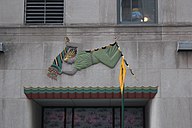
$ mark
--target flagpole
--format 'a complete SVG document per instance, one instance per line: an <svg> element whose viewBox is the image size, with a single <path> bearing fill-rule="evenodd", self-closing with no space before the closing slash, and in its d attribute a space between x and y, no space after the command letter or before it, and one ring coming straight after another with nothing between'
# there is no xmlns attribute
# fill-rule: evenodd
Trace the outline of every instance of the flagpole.
<svg viewBox="0 0 192 128"><path fill-rule="evenodd" d="M121 128L124 128L124 85L126 74L126 69L125 65L124 56L122 56L122 59L120 69L119 79L121 94L121 98L122 100L121 103L122 101L121 106Z"/></svg>
<svg viewBox="0 0 192 128"><path fill-rule="evenodd" d="M121 113L122 117L121 118L122 127L121 128L124 128L124 87L123 87L123 90L121 94L122 94L121 97L122 98L122 106L121 107L122 107L122 111L121 110L122 114ZM124 85L123 85L124 86Z"/></svg>

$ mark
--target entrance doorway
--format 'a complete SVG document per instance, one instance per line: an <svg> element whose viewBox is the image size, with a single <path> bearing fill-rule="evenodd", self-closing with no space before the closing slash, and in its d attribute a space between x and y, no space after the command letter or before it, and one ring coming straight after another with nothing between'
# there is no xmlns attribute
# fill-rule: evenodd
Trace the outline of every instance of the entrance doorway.
<svg viewBox="0 0 192 128"><path fill-rule="evenodd" d="M121 120L121 111L120 107L45 107L43 110L43 128L120 128ZM142 107L125 107L124 115L124 120L125 128L144 128L144 108Z"/></svg>

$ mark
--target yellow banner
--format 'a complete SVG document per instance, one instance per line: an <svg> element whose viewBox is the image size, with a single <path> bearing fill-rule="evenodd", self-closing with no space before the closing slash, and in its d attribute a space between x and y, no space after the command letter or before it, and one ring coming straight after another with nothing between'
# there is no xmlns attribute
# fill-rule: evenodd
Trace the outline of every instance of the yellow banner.
<svg viewBox="0 0 192 128"><path fill-rule="evenodd" d="M126 68L124 60L124 56L122 56L121 64L120 69L119 77L119 81L121 93L123 92L125 79L126 75Z"/></svg>

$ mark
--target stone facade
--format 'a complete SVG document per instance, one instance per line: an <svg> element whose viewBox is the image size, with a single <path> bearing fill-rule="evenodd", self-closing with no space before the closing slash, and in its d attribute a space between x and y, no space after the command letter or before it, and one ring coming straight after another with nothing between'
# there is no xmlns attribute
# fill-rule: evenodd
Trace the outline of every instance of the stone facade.
<svg viewBox="0 0 192 128"><path fill-rule="evenodd" d="M64 37L67 36L71 39L71 42L82 44L83 49L92 49L107 45L114 42L114 37L118 37L117 41L121 48L126 59L133 69L137 77L138 81L134 80L128 71L125 84L128 86L159 86L159 91L155 98L149 101L145 108L146 110L146 128L188 128L192 127L192 73L192 52L176 52L177 41L184 40L192 40L192 17L190 16L191 4L191 0L161 0L158 1L158 24L154 25L144 25L146 26L137 25L117 24L117 0L65 0L65 25L54 26L54 25L45 26L41 25L24 25L24 0L0 0L0 42L4 43L7 50L5 53L0 53L0 128L41 128L41 111L42 107L37 103L27 99L23 91L25 86L119 86L118 80L120 61L113 70L101 64L98 64L78 72L74 76L62 75L55 81L50 79L46 76L47 70L53 60L64 48Z"/></svg>

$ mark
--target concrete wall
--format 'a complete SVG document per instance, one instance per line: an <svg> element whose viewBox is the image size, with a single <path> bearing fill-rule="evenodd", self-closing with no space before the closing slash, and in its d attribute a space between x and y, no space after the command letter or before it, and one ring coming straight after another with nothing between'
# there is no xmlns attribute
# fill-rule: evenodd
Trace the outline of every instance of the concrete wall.
<svg viewBox="0 0 192 128"><path fill-rule="evenodd" d="M66 24L88 24L116 24L117 22L117 4L116 0L91 0L93 1L88 0L84 0L78 1L80 0L76 0L70 1L72 0L66 0Z"/></svg>
<svg viewBox="0 0 192 128"><path fill-rule="evenodd" d="M80 0L82 1L76 0L65 0L65 15L64 20L67 25L76 24L98 24L102 25L109 24L117 24L117 0ZM191 24L192 19L190 11L191 12L192 11L191 6L192 5L191 0L158 0L158 24ZM1 0L0 3L0 25L2 26L19 25L23 25L24 23L24 0Z"/></svg>
<svg viewBox="0 0 192 128"><path fill-rule="evenodd" d="M128 71L126 81L126 85L131 86L159 86L159 91L155 98L148 103L146 107L147 128L188 128L192 127L192 86L192 52L176 52L177 41L182 40L192 40L192 27L185 24L191 24L192 19L190 16L191 4L190 0L178 1L180 0L159 0L158 3L159 8L158 17L159 24L171 24L163 27L157 26L142 26L107 26L99 27L94 25L116 24L117 21L116 0L82 0L81 2L77 0L66 0L66 16L65 20L69 27L42 27L28 26L17 27L24 24L24 0L0 0L0 42L4 42L7 50L4 54L0 54L0 128L41 128L41 106L27 99L23 91L23 86L118 86L119 62L114 69L110 69L102 64L98 64L78 72L73 76L63 75L59 77L57 81L49 79L46 75L47 69L51 64L53 60L62 50L65 45L63 41L65 36L68 36L72 42L81 44L84 49L89 49L96 48L107 45L114 42L114 37L118 36L118 42L126 59L133 69L137 77L138 81L134 80ZM81 25L81 24L94 26L83 27L81 26L71 27L72 24ZM187 26L170 26L178 23ZM12 27L9 26L16 25Z"/></svg>
<svg viewBox="0 0 192 128"><path fill-rule="evenodd" d="M134 80L128 71L125 85L132 86L159 86L159 91L155 98L148 103L146 110L148 122L147 123L148 128L160 128L164 127L168 128L177 127L175 128L191 127L192 103L191 96L192 98L192 81L191 77L192 73L192 52L176 52L176 44L178 40L192 40L192 27L102 27L58 28L50 28L46 27L42 28L31 27L12 28L2 27L0 30L0 40L5 43L7 50L4 54L0 54L0 115L1 127L10 128L14 127L17 128L24 126L27 128L41 127L41 124L37 124L41 121L40 116L33 113L41 113L41 107L31 101L28 101L23 91L23 86L119 86L118 81L119 68L120 62L113 70L101 64L98 64L78 72L73 76L63 75L59 77L57 81L49 79L46 75L47 69L51 64L53 60L63 48L65 45L63 41L65 36L68 36L72 42L81 44L84 49L89 49L96 48L107 45L114 42L114 38L115 36L119 37L118 42L126 59L133 69L137 77L138 81ZM21 119L16 117L11 114L20 115ZM29 124L27 127L25 122Z"/></svg>
<svg viewBox="0 0 192 128"><path fill-rule="evenodd" d="M0 104L1 116L2 116L0 122L1 120L1 125L0 123L1 128L37 128L41 128L41 109L37 104L32 102L32 101L21 99L15 99L11 98L13 99L1 99L2 103Z"/></svg>
<svg viewBox="0 0 192 128"><path fill-rule="evenodd" d="M158 20L160 24L179 24L177 23L182 24L191 24L192 17L191 19L190 15L191 10L192 12L191 6L192 4L190 0L181 0L183 1L177 0L159 0L158 6L159 6Z"/></svg>
<svg viewBox="0 0 192 128"><path fill-rule="evenodd" d="M0 25L22 25L24 22L24 0L1 0L0 3Z"/></svg>

